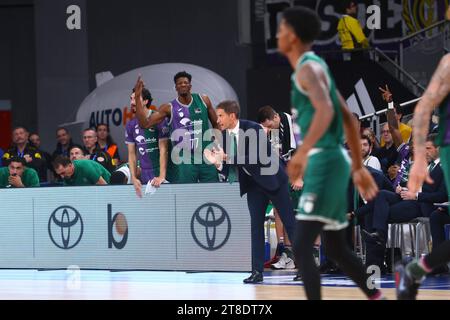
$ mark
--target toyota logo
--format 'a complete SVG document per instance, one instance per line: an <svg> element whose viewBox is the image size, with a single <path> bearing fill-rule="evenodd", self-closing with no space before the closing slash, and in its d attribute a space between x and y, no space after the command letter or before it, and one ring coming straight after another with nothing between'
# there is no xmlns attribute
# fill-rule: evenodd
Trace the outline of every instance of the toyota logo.
<svg viewBox="0 0 450 320"><path fill-rule="evenodd" d="M228 241L231 231L231 223L228 214L223 207L214 203L206 203L198 208L194 213L191 220L191 234L196 243L202 248L211 251L219 249Z"/></svg>
<svg viewBox="0 0 450 320"><path fill-rule="evenodd" d="M50 217L48 224L48 232L51 240L58 248L65 249L70 249L76 246L80 241L82 237L83 233L83 222L82 218L80 214L77 210L70 206L61 206L54 210Z"/></svg>

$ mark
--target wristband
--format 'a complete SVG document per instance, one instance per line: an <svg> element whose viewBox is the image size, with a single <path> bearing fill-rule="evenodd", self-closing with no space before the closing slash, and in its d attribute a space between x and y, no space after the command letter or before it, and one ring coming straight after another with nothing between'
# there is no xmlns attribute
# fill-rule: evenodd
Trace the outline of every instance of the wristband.
<svg viewBox="0 0 450 320"><path fill-rule="evenodd" d="M390 110L394 109L394 103L391 101L392 102L388 102L388 109Z"/></svg>

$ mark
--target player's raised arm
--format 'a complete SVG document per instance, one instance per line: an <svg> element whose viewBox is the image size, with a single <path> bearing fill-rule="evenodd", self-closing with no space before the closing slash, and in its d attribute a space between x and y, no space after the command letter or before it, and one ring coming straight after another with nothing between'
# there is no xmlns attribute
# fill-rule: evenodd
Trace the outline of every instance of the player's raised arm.
<svg viewBox="0 0 450 320"><path fill-rule="evenodd" d="M170 105L166 104L162 105L158 111L153 111L149 117L149 110L143 106L141 96L142 98L142 91L144 87L144 83L140 76L139 76L136 83L134 89L136 104L136 116L138 120L140 128L149 128L162 122L166 117L170 117L170 111L171 113Z"/></svg>

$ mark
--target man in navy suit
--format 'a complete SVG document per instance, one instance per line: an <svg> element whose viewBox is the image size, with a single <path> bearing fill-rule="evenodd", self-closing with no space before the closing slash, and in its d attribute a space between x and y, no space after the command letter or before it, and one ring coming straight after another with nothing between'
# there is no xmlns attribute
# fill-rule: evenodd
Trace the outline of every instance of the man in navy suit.
<svg viewBox="0 0 450 320"><path fill-rule="evenodd" d="M373 202L373 216L366 226L368 230L373 232L367 235L377 242L383 244L386 242L387 237L388 223L398 223L407 222L418 217L429 217L436 208L433 203L441 203L447 201L447 192L442 169L440 165L439 150L435 143L436 134L430 134L426 140L426 157L429 164L427 170L430 176L433 180L433 183L424 183L420 192L412 192L406 188L396 190L396 193L382 190Z"/></svg>
<svg viewBox="0 0 450 320"><path fill-rule="evenodd" d="M225 177L231 182L239 180L241 197L247 193L247 201L251 219L252 273L243 283L258 283L263 281L264 255L264 231L265 211L270 200L278 210L283 223L290 239L294 239L295 221L292 205L289 196L289 186L288 179L283 166L277 153L272 151L270 142L262 126L254 122L245 120L239 119L240 108L236 101L223 101L216 107L217 123L222 131L223 149L219 147L212 150L205 149L205 156L219 171Z"/></svg>

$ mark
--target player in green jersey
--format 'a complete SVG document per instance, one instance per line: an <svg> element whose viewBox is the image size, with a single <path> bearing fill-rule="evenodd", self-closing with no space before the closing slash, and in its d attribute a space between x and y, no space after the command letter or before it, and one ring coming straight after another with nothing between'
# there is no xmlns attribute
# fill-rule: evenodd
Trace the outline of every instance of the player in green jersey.
<svg viewBox="0 0 450 320"><path fill-rule="evenodd" d="M346 191L351 171L355 185L366 200L372 199L377 194L377 187L369 172L362 165L360 139L352 114L347 110L345 102L338 92L332 76L325 62L310 50L321 29L320 19L314 11L303 7L294 7L284 11L277 35L279 51L286 56L294 71L292 78L292 105L299 111L297 120L304 138L302 145L298 148L288 165L288 173L292 182L303 176L304 186L297 216L297 235L293 245L296 259L308 299L321 299L320 275L313 256L313 247L315 239L321 234L327 257L335 261L338 265L364 292L371 299L380 299L382 294L370 280L361 261L351 252L346 243L344 229L347 225L346 212ZM350 160L342 146L344 129L351 152L353 163L350 171Z"/></svg>

